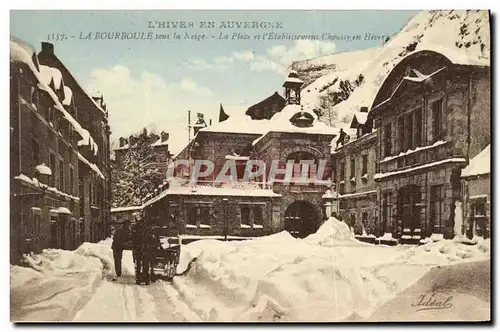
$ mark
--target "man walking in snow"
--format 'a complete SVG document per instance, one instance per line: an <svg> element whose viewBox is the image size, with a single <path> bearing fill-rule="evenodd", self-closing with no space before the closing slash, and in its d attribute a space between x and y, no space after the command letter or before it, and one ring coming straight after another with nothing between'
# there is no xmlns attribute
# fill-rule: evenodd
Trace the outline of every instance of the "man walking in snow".
<svg viewBox="0 0 500 332"><path fill-rule="evenodd" d="M140 283L145 281L143 277L144 277L145 254L147 233L147 226L144 220L141 215L137 215L135 225L132 231L132 245L133 255L135 258L135 264L136 284L140 284Z"/></svg>
<svg viewBox="0 0 500 332"><path fill-rule="evenodd" d="M117 229L115 231L113 238L112 246L115 268L116 276L121 278L122 272L122 261L123 251L130 235L128 229L128 221L125 221L122 225L117 225Z"/></svg>

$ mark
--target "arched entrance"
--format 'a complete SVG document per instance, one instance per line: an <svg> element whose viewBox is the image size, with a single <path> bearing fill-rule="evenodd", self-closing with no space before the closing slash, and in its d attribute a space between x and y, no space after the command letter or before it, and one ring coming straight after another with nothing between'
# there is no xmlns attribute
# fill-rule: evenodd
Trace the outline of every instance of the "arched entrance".
<svg viewBox="0 0 500 332"><path fill-rule="evenodd" d="M320 217L318 212L314 205L307 201L299 200L301 201L296 201L289 205L285 212L285 230L289 232L293 236L299 238L303 238L315 232L319 225Z"/></svg>

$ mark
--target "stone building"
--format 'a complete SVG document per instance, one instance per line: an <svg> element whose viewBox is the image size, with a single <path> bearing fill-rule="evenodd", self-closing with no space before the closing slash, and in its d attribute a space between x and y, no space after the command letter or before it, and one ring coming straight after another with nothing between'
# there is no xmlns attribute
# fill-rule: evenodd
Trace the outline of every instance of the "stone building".
<svg viewBox="0 0 500 332"><path fill-rule="evenodd" d="M53 53L53 47L46 43L42 44L42 51L38 56L33 47L11 36L10 51L10 84L11 88L10 125L10 171L12 178L10 185L11 198L10 231L11 262L16 263L23 254L31 251L38 252L45 248L75 249L82 241L101 240L106 234L97 232L95 225L104 223L105 212L98 218L93 218L85 208L91 200L91 193L82 186L81 181L90 178L95 178L102 194L100 198L102 212L106 209L107 183L109 176L105 155L110 153L106 148L107 113L100 116L94 114L103 111L81 88L62 65L56 62L47 61L47 52ZM93 130L89 123L81 122L83 114L98 123L104 122L100 132Z"/></svg>
<svg viewBox="0 0 500 332"><path fill-rule="evenodd" d="M377 154L377 132L373 131L371 119L368 119L368 108L362 107L360 112L356 112L353 116L350 127L356 131L356 136L351 138L350 140L332 151L332 162L336 171L333 180L334 185L337 190L337 195L333 201L334 207L333 211L340 215L342 219L348 222L351 226L362 225L368 234L379 235L382 230L373 228L377 225L378 215L377 190L374 178L376 172ZM362 234L360 227L355 227L355 231L359 234Z"/></svg>
<svg viewBox="0 0 500 332"><path fill-rule="evenodd" d="M381 225L385 232L390 232L401 237L402 242L418 243L420 239L435 234L440 234L446 238L453 237L455 202L462 200L461 169L490 142L490 68L469 59L465 55L446 50L441 53L429 50L421 50L408 55L394 67L380 87L368 115L373 121L377 134L377 173L375 177L378 192L377 197Z"/></svg>
<svg viewBox="0 0 500 332"><path fill-rule="evenodd" d="M97 91L91 94L87 93L70 71L58 57L55 53L53 43L42 42L41 50L38 55L39 62L44 67L48 67L51 71L58 70L65 84L67 93L71 96L75 111L74 116L76 121L90 133L77 141L79 164L78 176L79 182L80 210L80 216L83 220L80 241L98 241L106 237L110 218L111 186L110 145L110 127L108 123L108 112L102 94Z"/></svg>
<svg viewBox="0 0 500 332"><path fill-rule="evenodd" d="M487 238L491 236L491 157L490 153L491 147L489 144L487 147L472 159L467 167L462 170L463 196L464 207L463 232L470 238L476 236L480 236Z"/></svg>
<svg viewBox="0 0 500 332"><path fill-rule="evenodd" d="M330 187L330 143L337 133L336 129L321 123L311 109L300 104L300 89L303 83L292 73L284 84L286 99L276 93L241 112L230 112L221 108L221 122L199 129L190 143L175 157L175 161L184 160L188 165L176 168L174 175L188 179L192 175L196 160L210 160L214 166L213 171L198 179L195 187L166 185L155 194L146 197L144 207L147 217L164 224L174 220L178 222L180 231L187 234L212 235L221 235L222 225L229 235L254 236L273 233L286 229L296 236L303 237L315 231L323 220L323 195ZM294 166L291 184L278 175L272 182L267 177L274 161L284 167L288 163ZM251 160L260 160L264 165L265 169L261 177L252 181L245 180L245 169ZM234 163L236 171L233 180L225 183L217 181L218 175L225 173L227 162ZM301 174L300 160L307 160L311 162L305 173L308 182L302 184L297 180ZM210 216L210 228L204 226L194 227L190 220L195 220L195 215L203 218ZM205 208L207 204L213 206L212 210ZM220 213L221 207L226 212ZM198 225L208 225L202 222ZM317 178L322 181L313 181Z"/></svg>

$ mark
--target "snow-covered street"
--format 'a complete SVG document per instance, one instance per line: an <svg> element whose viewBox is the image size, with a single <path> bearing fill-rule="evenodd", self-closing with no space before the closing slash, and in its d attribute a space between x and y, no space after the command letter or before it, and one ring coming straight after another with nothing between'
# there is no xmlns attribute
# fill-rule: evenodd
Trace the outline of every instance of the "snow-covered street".
<svg viewBox="0 0 500 332"><path fill-rule="evenodd" d="M305 239L297 239L284 232L248 241L225 242L214 240L202 240L183 246L177 275L172 282L158 281L148 286L136 285L131 252L125 250L123 260L124 276L113 282L113 264L109 240L96 244L86 243L75 251L49 250L30 259L28 267L11 267L12 320L29 321L48 320L98 322L145 321L149 322L216 321L350 321L435 320L438 314L440 320L487 320L490 316L490 263L489 240L478 239L476 244L465 244L451 240L431 241L421 246L395 246L371 245L357 241L344 222L331 218L314 234ZM443 307L437 308L435 303L441 303Z"/></svg>
<svg viewBox="0 0 500 332"><path fill-rule="evenodd" d="M132 256L130 251L125 251L123 259L125 270L129 272L116 281L105 280L97 289L94 295L84 308L76 314L73 320L83 322L105 322L128 321L142 322L169 321L199 321L199 317L190 311L184 303L179 298L178 292L173 288L171 284L163 281L158 281L149 286L139 285L135 285L135 277L130 272L133 271L133 265Z"/></svg>

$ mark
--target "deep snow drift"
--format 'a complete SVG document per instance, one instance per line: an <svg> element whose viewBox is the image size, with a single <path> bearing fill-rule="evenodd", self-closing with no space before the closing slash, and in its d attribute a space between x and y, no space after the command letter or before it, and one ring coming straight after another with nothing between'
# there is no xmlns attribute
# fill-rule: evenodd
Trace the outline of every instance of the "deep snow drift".
<svg viewBox="0 0 500 332"><path fill-rule="evenodd" d="M419 303L418 293L446 284L452 285L440 291L452 292L458 302L445 313L449 320L467 311L467 320L481 320L489 314L490 308L486 294L490 292L489 273L484 267L490 263L490 240L476 239L475 244L466 244L453 240L430 241L422 246L390 246L366 244L356 240L346 224L332 217L322 225L317 232L304 239L295 239L286 231L252 240L228 242L207 239L196 241L182 247L178 274L171 283L159 281L149 286L137 286L134 282L131 252L124 252L124 280L118 283L101 281L114 273L110 239L97 244L85 243L75 251L48 250L27 259L26 267L11 266L11 319L15 321L53 321L57 320L100 321L340 321L398 320L399 306ZM413 307L401 308L401 317L412 317ZM430 312L418 316L422 321L437 318ZM475 264L472 268L461 262Z"/></svg>
<svg viewBox="0 0 500 332"><path fill-rule="evenodd" d="M489 259L489 242L473 246L469 246L451 241L430 243L420 247L399 246L395 247L369 245L356 240L345 223L332 218L322 225L317 233L302 240L293 238L287 231L250 241L234 242L223 242L211 240L203 240L184 246L178 272L184 272L189 262L196 258L184 277L174 279L174 284L184 295L187 302L203 319L213 321L338 321L367 319L377 307L396 296L401 291L413 284L437 264L451 264L458 260Z"/></svg>
<svg viewBox="0 0 500 332"><path fill-rule="evenodd" d="M46 249L41 254L26 256L23 266L11 266L10 272L11 321L62 321L71 319L79 308L89 300L102 278L110 276L115 267L112 259L111 242L107 240L97 244L93 243L84 243L74 251L69 251L57 249Z"/></svg>

